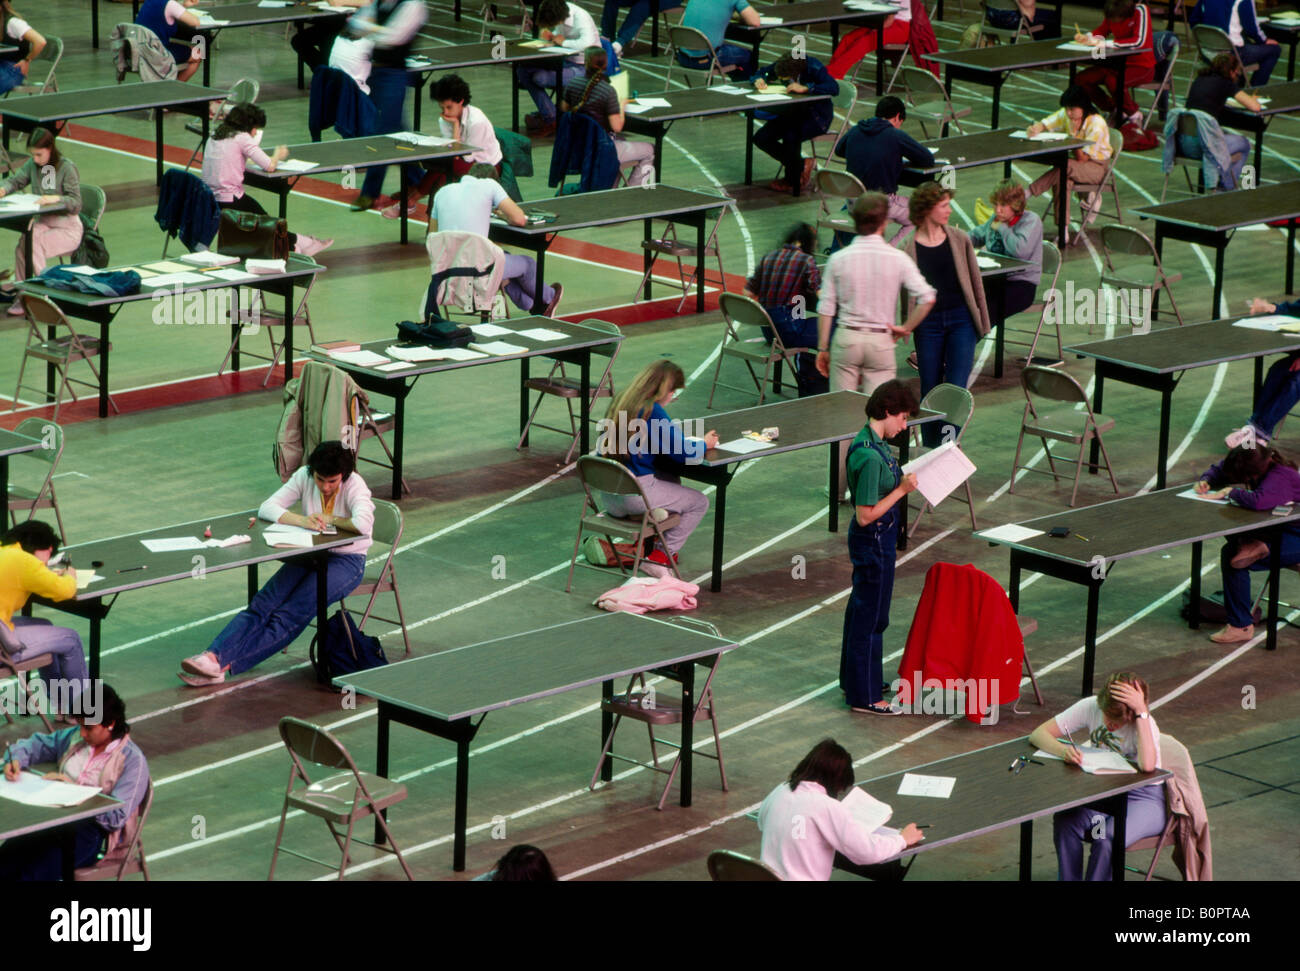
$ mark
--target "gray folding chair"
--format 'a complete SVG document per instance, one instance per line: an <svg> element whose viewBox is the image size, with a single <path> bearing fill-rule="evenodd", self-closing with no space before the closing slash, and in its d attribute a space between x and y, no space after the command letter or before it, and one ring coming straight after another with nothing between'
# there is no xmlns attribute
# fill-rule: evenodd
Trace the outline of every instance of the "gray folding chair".
<svg viewBox="0 0 1300 971"><path fill-rule="evenodd" d="M941 133L949 123L955 125L959 134L964 134L959 119L972 114L972 107L955 108L943 83L927 70L910 65L902 67L902 75L906 96L910 106L909 116L918 119L924 135L928 139L927 119L937 125Z"/></svg>
<svg viewBox="0 0 1300 971"><path fill-rule="evenodd" d="M855 225L849 214L843 210L844 202L852 202L867 191L857 177L845 171L822 169L817 172L815 182L821 210L817 222L818 229L828 228L834 232L853 234L857 231ZM837 208L832 200L843 200Z"/></svg>
<svg viewBox="0 0 1300 971"><path fill-rule="evenodd" d="M1193 761L1186 747L1172 735L1162 732L1159 739L1162 767L1173 772L1173 778L1164 783L1168 791L1172 792L1174 780L1186 788L1193 788L1199 792L1200 788ZM1163 850L1174 843L1180 816L1169 810L1166 825L1160 834L1135 841L1127 846L1126 852L1152 850L1153 855L1144 875L1144 882L1152 881ZM1143 873L1142 868L1126 865L1125 869L1131 872Z"/></svg>
<svg viewBox="0 0 1300 971"><path fill-rule="evenodd" d="M154 797L154 788L150 779L145 795L138 808L134 819L128 828L127 839L92 865L75 869L74 876L75 881L121 880L123 876L138 873L142 874L146 882L150 880L142 839L142 834Z"/></svg>
<svg viewBox="0 0 1300 971"><path fill-rule="evenodd" d="M537 396L530 412L516 449L522 448L533 427L570 435L570 444L561 464L568 465L581 439L580 412L575 413L574 404L581 396L581 379L566 372L565 361L557 359L548 374L543 377L531 378L524 382L525 392L535 392ZM605 358L605 366L594 382L589 381L589 414L594 414L596 402L603 398L612 399L614 392L612 369L622 343L616 340L592 347L589 353L595 358ZM569 421L569 428L547 425L535 418L547 397L557 397L565 402ZM621 333L618 326L595 318L582 321L583 326L602 331L616 339Z"/></svg>
<svg viewBox="0 0 1300 971"><path fill-rule="evenodd" d="M16 634L0 621L0 679L16 678L27 700L27 712L36 712L48 733L55 730L41 702L43 694L37 690L29 674L53 663L53 656L47 653L16 660L23 647ZM7 705L0 705L0 711L10 725L14 720Z"/></svg>
<svg viewBox="0 0 1300 971"><path fill-rule="evenodd" d="M775 871L762 862L728 850L715 850L710 853L707 859L707 867L711 880L715 882L780 882L781 878Z"/></svg>
<svg viewBox="0 0 1300 971"><path fill-rule="evenodd" d="M705 85L709 87L715 77L726 80L730 74L745 71L743 64L725 67L719 62L715 49L705 34L695 28L679 25L671 25L667 30L669 40L668 59L668 69L665 79L665 86L670 88L673 68L680 68L686 72L685 76L687 87L691 87L691 73L697 71L707 71ZM676 53L681 50L707 51L709 65L698 67L689 67L678 62Z"/></svg>
<svg viewBox="0 0 1300 971"><path fill-rule="evenodd" d="M1165 118L1169 108L1174 106L1176 102L1173 86L1176 65L1181 46L1176 35L1171 32L1159 31L1158 34L1166 38L1169 47L1166 56L1157 62L1155 76L1151 82L1134 85L1133 90L1147 90L1153 92L1153 102L1143 119L1142 125L1144 129L1148 127L1153 116L1159 111L1161 119Z"/></svg>
<svg viewBox="0 0 1300 971"><path fill-rule="evenodd" d="M958 429L953 441L959 447L973 414L974 406L972 393L966 388L946 383L942 383L933 388L925 395L920 404L921 409L940 412L944 415L944 427L950 426ZM961 485L965 495L964 500L958 492L952 493L951 497L965 502L968 506L973 531L978 529L969 478ZM924 514L934 508L928 501L923 503L907 532L909 538L914 535ZM919 429L914 429L914 433L919 439Z"/></svg>
<svg viewBox="0 0 1300 971"><path fill-rule="evenodd" d="M983 46L985 36L1001 42L1015 44L1023 40L1034 40L1037 33L1041 33L1043 26L1031 24L1020 12L1015 0L981 0L980 24L978 46ZM987 15L989 11L1015 13L1019 19L1016 28L1006 28L994 26L988 22Z"/></svg>
<svg viewBox="0 0 1300 971"><path fill-rule="evenodd" d="M54 303L42 297L26 294L23 298L28 326L28 337L19 371L17 386L14 397L13 411L17 409L24 387L44 398L46 392L44 386L24 386L22 377L30 360L42 361L54 367L61 379L56 395L53 421L57 421L65 389L72 397L73 401L79 400L72 385L80 385L93 389L97 395L100 387L100 376L93 359L102 353L98 336L80 334ZM79 361L85 361L94 380L88 381L70 376L71 368ZM120 410L110 395L108 400L115 413Z"/></svg>
<svg viewBox="0 0 1300 971"><path fill-rule="evenodd" d="M1199 24L1192 27L1192 35L1197 47L1200 61L1204 64L1209 64L1218 54L1231 53L1235 58L1244 78L1248 78L1259 68L1257 64L1247 65L1243 63L1228 34L1222 29L1206 24Z"/></svg>
<svg viewBox="0 0 1300 971"><path fill-rule="evenodd" d="M1019 346L1027 348L1027 355L1020 362L1056 366L1063 363L1060 350L1063 345L1061 334L1061 313L1052 313L1058 306L1054 301L1062 263L1059 250L1052 242L1044 241L1042 253L1042 270L1035 302L1021 313L1039 315L1029 342L1012 338L1011 334L1026 334L1030 331L1009 328L1004 320L1004 346ZM1057 337L1058 350L1055 356L1039 358L1035 353L1050 313Z"/></svg>
<svg viewBox="0 0 1300 971"><path fill-rule="evenodd" d="M1181 280L1182 274L1167 274L1154 245L1148 236L1129 226L1109 225L1102 228L1101 238L1104 266L1099 282L1099 287L1110 286L1122 291L1150 291L1151 324L1161 312L1157 309L1158 295L1163 292L1168 297L1173 315L1181 327L1184 323L1176 302L1171 285Z"/></svg>
<svg viewBox="0 0 1300 971"><path fill-rule="evenodd" d="M1052 476L1055 481L1066 475L1057 472L1048 441L1061 441L1079 446L1070 504L1074 507L1081 471L1085 464L1091 469L1106 469L1115 492L1119 492L1102 435L1114 427L1114 419L1094 413L1083 389L1073 377L1062 370L1029 365L1022 371L1021 380L1026 400L1013 467L1009 492L1014 493L1016 475L1021 469ZM1050 470L1046 471L1019 462L1025 435L1041 438ZM1094 438L1099 445L1104 463L1085 462L1085 451ZM1043 402L1058 403L1067 407L1045 408Z"/></svg>
<svg viewBox="0 0 1300 971"><path fill-rule="evenodd" d="M54 93L58 91L56 71L64 52L64 42L60 37L46 36L46 46L33 66L49 64L45 76L42 80L35 80L29 71L27 82L18 85L5 95L6 99L10 94L41 94Z"/></svg>
<svg viewBox="0 0 1300 971"><path fill-rule="evenodd" d="M482 25L479 39L481 43L488 37L488 24L494 25L493 34L497 33L497 25L517 25L518 29L516 37L521 38L533 29L533 20L530 5L522 0L488 0L482 5L481 12Z"/></svg>
<svg viewBox="0 0 1300 971"><path fill-rule="evenodd" d="M651 254L651 261L634 294L633 303L637 302L649 281L659 256L673 257L676 261L682 295L677 308L679 313L686 302L699 274L703 273L705 286L709 285L706 269L709 257L714 257L720 274L715 284L722 290L726 289L725 273L721 259L718 236L721 224L726 215L735 204L730 198L728 203L719 208L718 216L710 232L706 238L703 252L699 252L695 243L678 238L675 223L669 219L664 237L642 240L642 248ZM692 259L693 272L688 277L684 270L684 258Z"/></svg>
<svg viewBox="0 0 1300 971"><path fill-rule="evenodd" d="M224 100L218 103L216 109L210 113L209 129L213 131L225 118L231 109L238 104L254 104L260 94L260 82L252 78L240 78L234 84ZM185 131L198 137L198 142L184 169L189 170L205 147L204 128L200 121L187 123Z"/></svg>
<svg viewBox="0 0 1300 971"><path fill-rule="evenodd" d="M62 427L48 419L30 418L20 423L14 432L43 442L43 448L10 456L10 481L8 485L9 511L12 524L17 524L20 506L26 508L26 519L31 519L38 508L51 507L55 513L59 534L64 543L68 542L67 534L61 517L53 482L64 447L64 433ZM23 472L23 468L35 468L40 472L28 478Z"/></svg>
<svg viewBox="0 0 1300 971"><path fill-rule="evenodd" d="M858 100L858 92L855 85L847 83L840 83L832 102L834 115L830 129L825 133L814 136L809 140L810 151L815 161L815 169L819 170L830 162L835 146L848 131L852 123L851 116ZM825 147L824 155L818 153L819 145Z"/></svg>
<svg viewBox="0 0 1300 971"><path fill-rule="evenodd" d="M372 541L380 547L388 547L388 552L378 573L367 573L356 587L347 596L370 596L357 627L362 630L371 616L380 621L400 628L407 656L412 653L395 571L395 557L403 529L403 518L400 508L390 501L373 499L374 515L372 530ZM376 598L381 593L391 593L394 597L397 615L397 619L385 618L373 613ZM346 610L345 598L339 606Z"/></svg>
<svg viewBox="0 0 1300 971"><path fill-rule="evenodd" d="M1121 131L1111 128L1110 133L1111 155L1105 164L1104 172L1099 180L1093 183L1074 182L1071 192L1081 198L1080 207L1081 212L1079 228L1072 241L1078 243L1091 223L1100 216L1123 223L1124 219L1118 196L1115 172L1122 153L1124 139ZM1111 195L1114 205L1114 212L1104 212L1104 201L1107 191ZM1049 202L1048 212L1052 211L1053 203Z"/></svg>
<svg viewBox="0 0 1300 971"><path fill-rule="evenodd" d="M270 363L261 387L266 387L275 371L283 354L286 343L292 338L289 327L305 327L307 331L307 347L316 344L308 302L320 273L309 276L296 305L292 322L286 323L283 313L272 310L267 303L267 291L242 289L230 291L231 296L226 304L228 321L233 331L232 340L218 370L218 375L223 374L246 329L264 330L271 348L268 356L241 347L241 354ZM253 302L247 307L235 305L235 294L248 294ZM275 329L281 330L281 339L277 344ZM315 263L314 259L299 255L302 259Z"/></svg>
<svg viewBox="0 0 1300 971"><path fill-rule="evenodd" d="M728 384L721 380L721 372L724 361L730 358L742 361L759 396L758 404L763 405L768 385L777 390L772 368L783 363L789 367L797 382L797 358L800 353L816 353L816 348L785 346L765 309L753 298L741 294L723 293L718 300L723 317L724 331L707 406L711 408L717 387L721 386L730 390L747 391L751 389ZM764 334L764 329L772 335L770 345ZM763 370L761 378L755 369L760 365Z"/></svg>

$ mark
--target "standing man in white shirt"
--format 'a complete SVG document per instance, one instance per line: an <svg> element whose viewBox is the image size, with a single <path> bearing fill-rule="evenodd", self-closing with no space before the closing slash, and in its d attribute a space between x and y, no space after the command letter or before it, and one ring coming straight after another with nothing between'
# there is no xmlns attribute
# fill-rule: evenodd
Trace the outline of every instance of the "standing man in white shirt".
<svg viewBox="0 0 1300 971"><path fill-rule="evenodd" d="M858 234L850 245L831 255L822 281L817 310L819 316L817 370L831 381L832 389L870 392L896 375L895 342L916 327L928 314L936 299L936 292L924 278L911 258L884 242L883 231L889 217L889 198L880 192L868 192L857 199L850 211ZM898 301L904 286L917 303L902 327L896 326ZM845 487L845 458L848 442L840 447L840 489ZM832 324L836 326L833 343L831 338Z"/></svg>
<svg viewBox="0 0 1300 971"><path fill-rule="evenodd" d="M554 46L572 50L573 54L564 60L558 79L556 71L550 68L539 68L526 63L518 66L517 75L520 84L529 91L538 109L537 113L526 115L525 122L529 133L535 137L545 137L554 133L556 126L556 107L549 94L549 89L563 90L571 79L582 74L584 69L584 52L588 47L600 46L600 37L592 16L580 7L565 0L541 0L537 16L540 38Z"/></svg>

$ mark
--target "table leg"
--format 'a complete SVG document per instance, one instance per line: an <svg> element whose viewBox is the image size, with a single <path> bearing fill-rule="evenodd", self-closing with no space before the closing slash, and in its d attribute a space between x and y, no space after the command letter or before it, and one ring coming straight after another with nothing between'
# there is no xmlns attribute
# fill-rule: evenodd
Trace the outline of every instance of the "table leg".
<svg viewBox="0 0 1300 971"><path fill-rule="evenodd" d="M1057 191L1066 197L1062 200L1058 195L1057 200L1060 204L1058 210L1062 215L1058 218L1057 237L1057 248L1064 251L1066 242L1069 201L1067 189L1068 185L1067 175L1068 153L1063 153L1058 157L1057 168L1058 172Z"/></svg>
<svg viewBox="0 0 1300 971"><path fill-rule="evenodd" d="M696 250L697 258L696 274L697 288L696 313L703 313L705 308L705 275L707 263L707 255L705 251L705 214L702 212L698 214L698 221L696 227Z"/></svg>
<svg viewBox="0 0 1300 971"><path fill-rule="evenodd" d="M541 315L545 309L546 303L543 297L545 282L545 264L546 244L544 240L542 245L537 251L536 261L537 267L536 284L534 294L534 302L532 308L533 315Z"/></svg>
<svg viewBox="0 0 1300 971"><path fill-rule="evenodd" d="M1031 878L1033 831L1033 819L1020 823L1020 846L1018 879L1022 882L1029 882Z"/></svg>
<svg viewBox="0 0 1300 971"><path fill-rule="evenodd" d="M293 376L294 323L295 309L293 305L293 296L294 286L292 280L286 280L284 312L285 330L282 344L284 352L283 369L283 381L286 386Z"/></svg>
<svg viewBox="0 0 1300 971"><path fill-rule="evenodd" d="M164 144L163 139L163 110L159 108L154 108L155 122L156 158L156 183L161 186L163 171Z"/></svg>
<svg viewBox="0 0 1300 971"><path fill-rule="evenodd" d="M92 0L92 48L96 50L99 49L99 0ZM1294 46L1292 49L1294 54Z"/></svg>
<svg viewBox="0 0 1300 971"><path fill-rule="evenodd" d="M746 124L745 165L745 185L751 185L753 181L753 157L754 111L745 112Z"/></svg>
<svg viewBox="0 0 1300 971"><path fill-rule="evenodd" d="M402 478L404 427L404 411L405 393L395 396L394 423L393 461L393 474L391 486L391 496L394 501L400 500L402 493Z"/></svg>
<svg viewBox="0 0 1300 971"><path fill-rule="evenodd" d="M421 97L425 80L428 76L422 73L414 87L414 103L413 110L414 130L419 132L421 123L422 103Z"/></svg>
<svg viewBox="0 0 1300 971"><path fill-rule="evenodd" d="M1201 593L1201 578L1203 559L1203 542L1199 541L1192 544L1191 559L1191 570L1189 580L1189 586L1188 625L1190 629L1199 629L1200 618L1199 609Z"/></svg>
<svg viewBox="0 0 1300 971"><path fill-rule="evenodd" d="M604 750L604 746L613 728L613 715L606 706L602 704L601 713L601 727L600 750ZM612 742L601 767L601 780L608 783L612 781L613 773ZM612 701L614 693L614 683L610 680L602 681L602 700L607 703Z"/></svg>
<svg viewBox="0 0 1300 971"><path fill-rule="evenodd" d="M714 526L712 560L712 571L710 588L712 592L720 592L722 587L722 578L726 501L726 491L731 475L728 469L728 474L717 483L716 498L714 505Z"/></svg>
<svg viewBox="0 0 1300 971"><path fill-rule="evenodd" d="M305 90L305 63L301 54L297 52L297 86L299 90ZM296 26L296 34L300 34L304 28L303 23L299 22ZM417 100L417 112L418 110L418 98ZM418 131L418 122L416 127Z"/></svg>
<svg viewBox="0 0 1300 971"><path fill-rule="evenodd" d="M377 718L376 774L381 777L386 778L389 771L390 718L391 710L389 704L383 700L379 700ZM384 829L377 818L374 829L374 842L381 845L386 841ZM380 815L387 820L387 810L383 810Z"/></svg>
<svg viewBox="0 0 1300 971"><path fill-rule="evenodd" d="M257 593L259 589L258 580L258 567L256 563L251 563L247 568L247 599L250 604Z"/></svg>
<svg viewBox="0 0 1300 971"><path fill-rule="evenodd" d="M464 872L465 866L468 790L469 748L469 736L462 736L456 740L457 752L456 782L455 787L453 870L457 872Z"/></svg>
<svg viewBox="0 0 1300 971"><path fill-rule="evenodd" d="M1164 238L1163 223L1157 221L1155 229L1155 246L1157 255L1163 266L1163 246ZM1151 320L1154 321L1158 318L1160 293L1161 288L1155 288L1152 293L1151 316Z"/></svg>
<svg viewBox="0 0 1300 971"><path fill-rule="evenodd" d="M1001 91L1005 78L1004 74L1000 73L995 76L993 83L993 100L991 116L991 129L997 129L999 120L1000 102L1000 97ZM948 86L948 93L951 98L951 79L949 79Z"/></svg>
<svg viewBox="0 0 1300 971"><path fill-rule="evenodd" d="M1094 673L1096 649L1100 582L1095 580L1088 583L1088 599L1085 632L1085 653L1082 679L1081 698L1093 694Z"/></svg>
<svg viewBox="0 0 1300 971"><path fill-rule="evenodd" d="M995 345L995 358L993 375L995 379L1002 378L1004 369L1005 319L1005 289L1006 277L998 277L995 282L996 292L994 296L995 318L993 322Z"/></svg>
<svg viewBox="0 0 1300 971"><path fill-rule="evenodd" d="M313 557L313 565L316 577L316 589L317 609L316 613L317 629L317 634L322 643L327 631L328 594L327 589L328 553Z"/></svg>
<svg viewBox="0 0 1300 971"><path fill-rule="evenodd" d="M1100 362L1098 362L1095 372L1093 411L1098 414L1102 413L1105 376ZM1100 456L1099 439L1095 436L1091 442L1089 452L1090 474L1094 475L1098 474L1098 465Z"/></svg>
<svg viewBox="0 0 1300 971"><path fill-rule="evenodd" d="M0 455L0 523L8 524L9 459L7 455Z"/></svg>
<svg viewBox="0 0 1300 971"><path fill-rule="evenodd" d="M643 292L644 299L648 302L652 299L652 276L650 272L653 264L654 256L648 248L643 247L643 277L645 281ZM653 220L648 218L643 221L643 239L647 241L652 240Z"/></svg>
<svg viewBox="0 0 1300 971"><path fill-rule="evenodd" d="M1123 882L1125 878L1126 840L1126 826L1128 793L1122 793L1108 801L1108 807L1113 823L1111 880L1117 882Z"/></svg>
<svg viewBox="0 0 1300 971"><path fill-rule="evenodd" d="M838 531L838 523L841 485L839 481L839 454L841 443L837 441L830 443L828 481L828 531L834 533Z"/></svg>
<svg viewBox="0 0 1300 971"><path fill-rule="evenodd" d="M885 60L884 56L885 42L884 23L883 18L876 26L876 92L878 97L884 95Z"/></svg>
<svg viewBox="0 0 1300 971"><path fill-rule="evenodd" d="M1016 550L1012 549L1010 555L1010 569L1008 589L1008 598L1014 613L1019 614L1020 579L1021 575L1021 564Z"/></svg>
<svg viewBox="0 0 1300 971"><path fill-rule="evenodd" d="M1254 359L1253 378L1252 401L1252 410L1258 410L1259 400L1262 387L1263 375L1263 357L1257 357Z"/></svg>
<svg viewBox="0 0 1300 971"><path fill-rule="evenodd" d="M1216 317L1221 303L1223 280L1223 272L1227 239L1221 237L1216 247L1214 285L1211 312L1211 318Z"/></svg>
<svg viewBox="0 0 1300 971"><path fill-rule="evenodd" d="M1296 236L1298 221L1293 219L1288 226L1287 263L1286 261L1285 293L1294 293L1294 276Z"/></svg>
<svg viewBox="0 0 1300 971"><path fill-rule="evenodd" d="M695 673L695 661L686 661L682 667L681 687L682 693L682 714L680 748L680 806L689 807L692 803L693 759L693 732L696 705L694 685Z"/></svg>
<svg viewBox="0 0 1300 971"><path fill-rule="evenodd" d="M204 87L210 87L210 74L211 70L210 66L212 57L212 45L211 41L216 38L209 36L208 41L203 60L202 75L203 73L202 83Z"/></svg>
<svg viewBox="0 0 1300 971"><path fill-rule="evenodd" d="M659 56L659 0L650 0L651 38L651 55L655 57Z"/></svg>
<svg viewBox="0 0 1300 971"><path fill-rule="evenodd" d="M527 447L529 443L526 433L528 422L528 390L526 386L529 379L530 363L529 358L525 357L520 359L520 368L519 427L521 437L519 447Z"/></svg>
<svg viewBox="0 0 1300 971"><path fill-rule="evenodd" d="M101 321L99 337L99 362L100 378L98 412L100 418L106 418L108 414L109 394L110 355L109 336L109 325L107 321Z"/></svg>
<svg viewBox="0 0 1300 971"><path fill-rule="evenodd" d="M285 182L278 191L279 198L278 213L278 218L283 219L287 219L287 203L289 194L291 187Z"/></svg>
<svg viewBox="0 0 1300 971"><path fill-rule="evenodd" d="M400 244L408 244L408 219L407 208L409 188L408 184L409 164L403 164L400 168L400 191L399 198Z"/></svg>
<svg viewBox="0 0 1300 971"><path fill-rule="evenodd" d="M663 145L666 133L664 126L659 125L654 135L654 162L655 178L656 184L660 184L662 180L663 152Z"/></svg>
<svg viewBox="0 0 1300 971"><path fill-rule="evenodd" d="M240 368L241 334L242 330L239 318L241 303L241 292L239 287L233 287L230 292L233 303L233 311L231 315L231 368L232 374L237 374Z"/></svg>
<svg viewBox="0 0 1300 971"><path fill-rule="evenodd" d="M584 455L588 454L590 447L591 390L590 385L590 349L586 349L583 353L580 365L580 440L579 444L580 454Z"/></svg>
<svg viewBox="0 0 1300 971"><path fill-rule="evenodd" d="M1269 575L1270 592L1267 615L1266 650L1276 650L1277 640L1281 544L1282 529L1271 530L1270 542Z"/></svg>
<svg viewBox="0 0 1300 971"><path fill-rule="evenodd" d="M1169 445L1171 414L1172 388L1167 386L1161 391L1161 406L1158 451L1158 465L1156 475L1156 489L1162 489L1166 487L1167 466Z"/></svg>
<svg viewBox="0 0 1300 971"><path fill-rule="evenodd" d="M516 72L516 68L512 65L510 71L512 82L511 104L512 108L512 131L517 133L519 129L519 80ZM659 181L657 177L656 182Z"/></svg>

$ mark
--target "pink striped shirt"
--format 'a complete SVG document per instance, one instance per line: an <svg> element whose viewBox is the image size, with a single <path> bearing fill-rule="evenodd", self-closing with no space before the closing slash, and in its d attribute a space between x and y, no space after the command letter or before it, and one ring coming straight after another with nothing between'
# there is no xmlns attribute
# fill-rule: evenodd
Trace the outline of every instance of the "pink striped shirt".
<svg viewBox="0 0 1300 971"><path fill-rule="evenodd" d="M227 203L243 197L246 160L250 160L266 171L273 163L250 134L241 132L230 138L219 140L210 137L205 147L201 178L213 191L218 202Z"/></svg>

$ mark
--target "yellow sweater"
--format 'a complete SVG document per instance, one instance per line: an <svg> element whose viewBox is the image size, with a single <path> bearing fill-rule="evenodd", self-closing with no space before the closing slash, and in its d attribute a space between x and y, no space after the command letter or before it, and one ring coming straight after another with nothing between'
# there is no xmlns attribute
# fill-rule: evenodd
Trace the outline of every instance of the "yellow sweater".
<svg viewBox="0 0 1300 971"><path fill-rule="evenodd" d="M73 575L62 576L51 570L38 557L24 551L19 544L0 547L0 619L13 631L14 626L11 620L13 614L21 610L31 595L35 594L57 601L69 599L76 595L76 579Z"/></svg>

